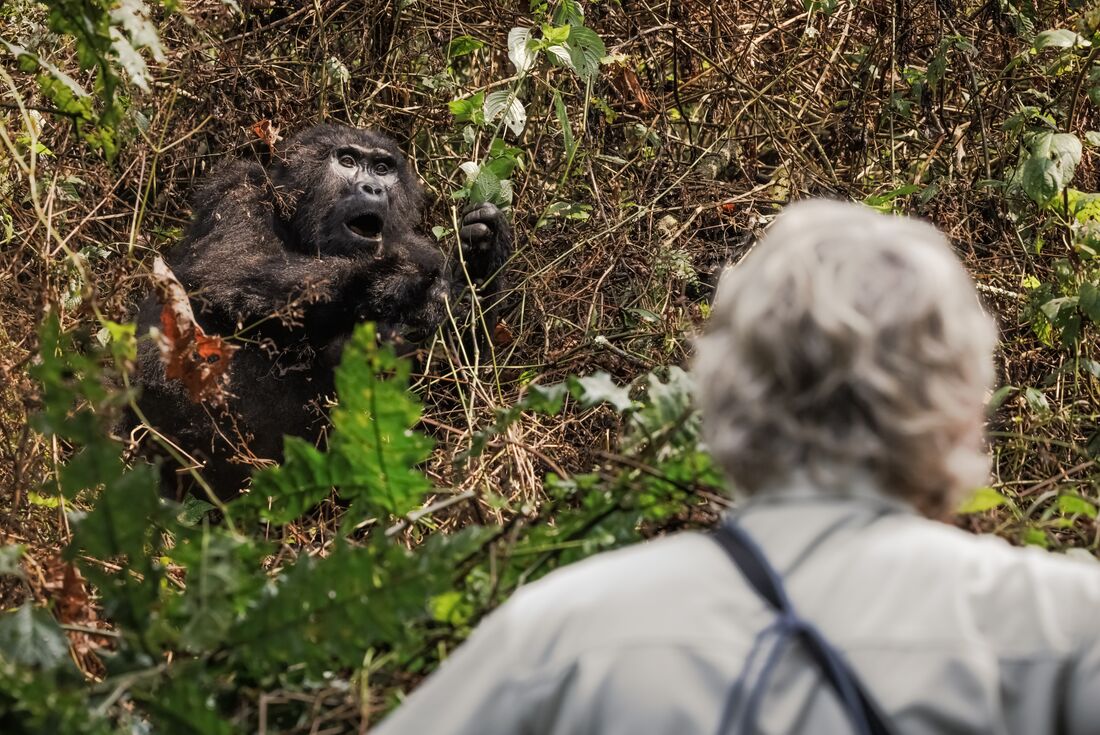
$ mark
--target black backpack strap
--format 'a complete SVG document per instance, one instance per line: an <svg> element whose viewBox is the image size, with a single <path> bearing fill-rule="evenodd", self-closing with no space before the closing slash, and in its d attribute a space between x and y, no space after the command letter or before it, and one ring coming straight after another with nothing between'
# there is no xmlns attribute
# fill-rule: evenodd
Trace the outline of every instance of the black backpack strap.
<svg viewBox="0 0 1100 735"><path fill-rule="evenodd" d="M800 640L828 683L837 695L856 732L867 735L891 735L892 731L878 706L844 659L812 623L800 617L786 593L780 577L760 548L744 530L735 524L723 523L712 534L752 587L783 618L784 628Z"/></svg>

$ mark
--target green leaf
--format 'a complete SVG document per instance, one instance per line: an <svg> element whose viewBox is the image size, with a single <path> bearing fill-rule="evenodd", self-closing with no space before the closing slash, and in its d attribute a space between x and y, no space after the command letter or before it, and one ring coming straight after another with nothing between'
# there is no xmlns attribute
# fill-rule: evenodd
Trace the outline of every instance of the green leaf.
<svg viewBox="0 0 1100 735"><path fill-rule="evenodd" d="M1041 390L1031 387L1024 388L1024 397L1028 406L1032 411L1041 416L1048 416L1051 412L1049 402L1045 395Z"/></svg>
<svg viewBox="0 0 1100 735"><path fill-rule="evenodd" d="M453 100L448 103L449 110L455 117L457 122L471 122L477 125L483 125L485 121L482 110L484 105L485 96L485 92L479 92L475 94L465 98Z"/></svg>
<svg viewBox="0 0 1100 735"><path fill-rule="evenodd" d="M975 490L971 496L958 507L957 512L961 514L970 514L992 510L1006 504L1008 501L1003 495L993 488L989 487L980 487Z"/></svg>
<svg viewBox="0 0 1100 735"><path fill-rule="evenodd" d="M544 25L542 28L542 36L545 43L550 45L565 43L569 37L571 29L570 25L551 26L553 25Z"/></svg>
<svg viewBox="0 0 1100 735"><path fill-rule="evenodd" d="M1073 176L1073 168L1080 163L1082 155L1082 146L1080 140L1075 135L1066 133L1049 134L1049 147L1048 154L1063 170L1064 179L1062 183L1063 187Z"/></svg>
<svg viewBox="0 0 1100 735"><path fill-rule="evenodd" d="M472 203L491 202L496 203L501 196L503 191L502 183L499 177L488 167L480 167L477 176L471 185L469 198Z"/></svg>
<svg viewBox="0 0 1100 735"><path fill-rule="evenodd" d="M573 67L579 75L587 79L594 79L598 73L600 61L606 54L606 47L598 35L589 28L575 24L570 30L569 38L570 56L573 62Z"/></svg>
<svg viewBox="0 0 1100 735"><path fill-rule="evenodd" d="M111 22L117 28L121 28L126 34L134 47L148 49L153 57L159 61L163 61L165 57L160 41L156 26L150 19L150 9L142 0L119 0L111 12Z"/></svg>
<svg viewBox="0 0 1100 735"><path fill-rule="evenodd" d="M462 98L449 101L448 104L449 111L460 121L469 120L472 105L469 98Z"/></svg>
<svg viewBox="0 0 1100 735"><path fill-rule="evenodd" d="M217 708L217 699L211 695L210 687L202 685L199 670L187 671L185 667L183 671L174 671L174 676L153 691L148 692L137 689L134 693L136 699L153 718L155 723L162 724L163 731L172 735L233 735L237 731Z"/></svg>
<svg viewBox="0 0 1100 735"><path fill-rule="evenodd" d="M1024 162L1022 173L1022 185L1025 193L1036 203L1042 205L1051 200L1059 191L1059 180L1056 166L1051 159L1039 156L1031 156Z"/></svg>
<svg viewBox="0 0 1100 735"><path fill-rule="evenodd" d="M537 60L538 53L535 47L536 42L532 39L532 32L530 28L516 27L509 31L507 41L508 55L518 74L523 75L532 68Z"/></svg>
<svg viewBox="0 0 1100 735"><path fill-rule="evenodd" d="M75 536L78 545L85 554L103 559L127 555L132 563L145 556L146 544L154 530L150 528L149 521L169 512L166 506L162 506L158 491L158 480L152 465L138 464L101 492L93 510L80 521Z"/></svg>
<svg viewBox="0 0 1100 735"><path fill-rule="evenodd" d="M1078 305L1081 311L1096 325L1100 325L1100 285L1090 281L1086 281L1081 286L1078 298Z"/></svg>
<svg viewBox="0 0 1100 735"><path fill-rule="evenodd" d="M518 164L517 160L509 156L503 156L503 157L492 159L486 162L484 168L493 173L498 179L503 180L509 178Z"/></svg>
<svg viewBox="0 0 1100 735"><path fill-rule="evenodd" d="M888 212L893 211L893 202L902 197L907 196L920 191L922 186L913 184L907 184L884 193L867 197L863 200L865 204L881 211Z"/></svg>
<svg viewBox="0 0 1100 735"><path fill-rule="evenodd" d="M935 88L945 76L947 65L947 56L951 46L949 38L944 38L939 43L935 51L929 60L927 65L926 82L927 87Z"/></svg>
<svg viewBox="0 0 1100 735"><path fill-rule="evenodd" d="M1080 337L1081 317L1077 309L1078 297L1061 297L1045 302L1040 308L1041 312L1049 321L1053 329L1055 329L1061 343L1067 346L1075 344Z"/></svg>
<svg viewBox="0 0 1100 735"><path fill-rule="evenodd" d="M284 457L282 465L266 468L255 474L249 498L260 504L260 516L266 521L276 525L283 525L292 521L320 503L336 486L353 483L353 477L339 460L328 461L324 454L311 444L300 438L288 435L284 437Z"/></svg>
<svg viewBox="0 0 1100 735"><path fill-rule="evenodd" d="M12 576L22 578L26 575L21 564L25 549L23 545L11 544L13 545L0 546L0 576Z"/></svg>
<svg viewBox="0 0 1100 735"><path fill-rule="evenodd" d="M1083 192L1072 188L1067 188L1065 194L1069 212L1079 223L1084 224L1094 220L1100 220L1100 194Z"/></svg>
<svg viewBox="0 0 1100 735"><path fill-rule="evenodd" d="M70 557L80 554L97 559L121 561L121 569L117 572L90 562L81 564L81 569L99 589L105 611L116 623L135 632L144 631L157 618L152 612L160 596L164 572L157 558L159 549L163 546L162 528L170 528L174 511L161 501L158 490L158 477L152 465L139 464L107 485L101 493L93 510L77 522L73 542L65 553Z"/></svg>
<svg viewBox="0 0 1100 735"><path fill-rule="evenodd" d="M467 161L460 164L459 168L465 174L467 183L470 184L476 179L480 171L481 166L475 162L471 161Z"/></svg>
<svg viewBox="0 0 1100 735"><path fill-rule="evenodd" d="M108 483L119 479L123 471L118 447L108 442L95 442L79 450L59 472L60 488L64 497L72 501L82 490L96 489L101 483Z"/></svg>
<svg viewBox="0 0 1100 735"><path fill-rule="evenodd" d="M562 132L563 142L567 160L571 160L575 156L576 146L570 121L563 100L559 91L555 90L553 98L553 103L556 117Z"/></svg>
<svg viewBox="0 0 1100 735"><path fill-rule="evenodd" d="M1067 370L1086 374L1090 375L1094 378L1100 379L1100 361L1083 358L1079 358L1065 366Z"/></svg>
<svg viewBox="0 0 1100 735"><path fill-rule="evenodd" d="M651 324L659 324L663 321L659 315L654 312L647 309L637 308L631 308L626 310L629 313L637 317L642 321Z"/></svg>
<svg viewBox="0 0 1100 735"><path fill-rule="evenodd" d="M522 401L524 408L547 415L556 415L563 407L565 398L568 393L568 386L565 382L548 386L544 386L537 384L529 384Z"/></svg>
<svg viewBox="0 0 1100 735"><path fill-rule="evenodd" d="M570 379L574 389L574 393L583 406L590 407L603 403L607 403L611 405L621 414L633 408L634 404L629 395L629 389L615 385L609 374L601 371L588 376Z"/></svg>
<svg viewBox="0 0 1100 735"><path fill-rule="evenodd" d="M519 148L508 145L502 138L494 137L490 144L489 153L491 158L507 157L518 160L524 152Z"/></svg>
<svg viewBox="0 0 1100 735"><path fill-rule="evenodd" d="M653 372L646 377L646 393L641 407L630 416L627 435L621 440L625 451L640 450L646 445L658 440L678 446L692 447L696 446L700 420L694 409L694 384L690 375L680 368L674 366L667 369L667 378L662 380Z"/></svg>
<svg viewBox="0 0 1100 735"><path fill-rule="evenodd" d="M52 616L44 610L33 607L30 603L26 603L13 613L6 613L0 617L0 658L23 666L38 667L47 670L52 670L69 660L69 644L66 636Z"/></svg>
<svg viewBox="0 0 1100 735"><path fill-rule="evenodd" d="M572 55L572 50L568 43L550 45L546 49L548 57L555 66L564 67L576 72L577 70L574 63Z"/></svg>
<svg viewBox="0 0 1100 735"><path fill-rule="evenodd" d="M259 676L280 672L291 664L315 675L338 666L358 666L367 648L385 641L389 646L409 639L415 622L429 620L427 600L450 583L457 554L471 551L461 542L476 539L478 534L456 534L457 538L438 541L434 537L415 555L378 534L368 545L354 549L339 541L326 559L303 554L267 587L264 595L251 604L231 630L225 648L236 665Z"/></svg>
<svg viewBox="0 0 1100 735"><path fill-rule="evenodd" d="M1058 496L1057 501L1057 506L1060 512L1065 515L1079 515L1084 516L1090 519L1096 519L1098 514L1097 506L1092 502L1080 496L1068 494L1063 494Z"/></svg>
<svg viewBox="0 0 1100 735"><path fill-rule="evenodd" d="M208 527L202 533L183 539L171 551L173 560L187 569L187 587L182 597L173 598L172 618L178 622L180 641L189 652L215 651L227 638L230 630L244 612L255 600L266 581L263 575L256 572L261 566L265 548L248 539Z"/></svg>
<svg viewBox="0 0 1100 735"><path fill-rule="evenodd" d="M216 507L208 501L189 495L184 501L176 519L181 525L188 527L193 527L199 525L202 521L205 515L211 510Z"/></svg>
<svg viewBox="0 0 1100 735"><path fill-rule="evenodd" d="M111 33L114 42L113 46L117 61L135 86L146 92L150 91L147 79L147 66L143 57L130 43L122 33L113 27Z"/></svg>
<svg viewBox="0 0 1100 735"><path fill-rule="evenodd" d="M1074 31L1066 29L1048 29L1036 35L1032 48L1037 51L1047 48L1089 47L1090 42Z"/></svg>
<svg viewBox="0 0 1100 735"><path fill-rule="evenodd" d="M110 349L113 358L118 365L123 365L129 362L133 362L137 357L136 326L135 322L119 323L108 320L103 320L102 325L108 337L107 345Z"/></svg>
<svg viewBox="0 0 1100 735"><path fill-rule="evenodd" d="M452 60L472 53L484 47L485 43L468 35L461 35L451 40L446 47L445 54L447 59Z"/></svg>
<svg viewBox="0 0 1100 735"><path fill-rule="evenodd" d="M579 25L583 24L584 18L583 8L578 0L561 0L554 5L556 5L552 17L552 23L559 25L565 24L572 25Z"/></svg>
<svg viewBox="0 0 1100 735"><path fill-rule="evenodd" d="M1054 121L1049 116L1044 114L1040 108L1030 105L1026 105L1021 107L1014 113L1008 117L1002 125L1003 130L1019 135L1025 132L1033 124L1048 124L1054 127Z"/></svg>
<svg viewBox="0 0 1100 735"><path fill-rule="evenodd" d="M1005 385L995 391L986 404L986 411L991 414L997 410L1009 397L1018 391L1017 387L1010 385Z"/></svg>
<svg viewBox="0 0 1100 735"><path fill-rule="evenodd" d="M335 433L330 442L330 451L343 458L356 479L353 487L341 487L341 497L352 502L351 516L358 514L355 524L370 515L391 514L401 516L419 505L432 486L418 467L430 457L434 443L430 438L414 430L421 418L421 404L408 389L411 364L396 357L391 345L378 343L373 325L367 324L358 326L345 348L334 378L340 402L331 414Z"/></svg>
<svg viewBox="0 0 1100 735"><path fill-rule="evenodd" d="M1049 548L1049 539L1045 531L1041 529L1032 527L1025 529L1022 540L1024 544L1036 546L1043 548Z"/></svg>
<svg viewBox="0 0 1100 735"><path fill-rule="evenodd" d="M1062 313L1074 310L1078 303L1078 297L1059 297L1045 302L1040 308L1044 315L1053 322L1057 321Z"/></svg>
<svg viewBox="0 0 1100 735"><path fill-rule="evenodd" d="M97 354L77 349L72 334L62 334L56 313L51 311L43 321L39 331L40 361L29 368L29 373L41 384L43 405L40 412L31 419L35 429L48 436L55 435L77 445L102 444L101 439L105 436L104 417L92 410L90 405L109 404L109 395L101 379L101 370ZM80 481L72 480L70 485Z"/></svg>
<svg viewBox="0 0 1100 735"><path fill-rule="evenodd" d="M1074 134L1041 132L1028 136L1029 157L1024 161L1021 171L1021 184L1030 198L1038 204L1044 205L1048 202L1070 183L1083 154L1080 140Z"/></svg>
<svg viewBox="0 0 1100 735"><path fill-rule="evenodd" d="M455 590L449 590L431 598L429 605L432 617L435 621L456 627L467 625L470 621L474 611L466 597L462 592Z"/></svg>
<svg viewBox="0 0 1100 735"><path fill-rule="evenodd" d="M483 113L486 121L490 123L502 118L505 126L516 136L520 135L525 127L527 116L523 103L518 99L512 91L506 90L498 90L487 95L484 100Z"/></svg>
<svg viewBox="0 0 1100 735"><path fill-rule="evenodd" d="M591 205L558 201L550 204L536 222L535 230L548 225L555 219L562 219L582 221L589 219L591 209Z"/></svg>

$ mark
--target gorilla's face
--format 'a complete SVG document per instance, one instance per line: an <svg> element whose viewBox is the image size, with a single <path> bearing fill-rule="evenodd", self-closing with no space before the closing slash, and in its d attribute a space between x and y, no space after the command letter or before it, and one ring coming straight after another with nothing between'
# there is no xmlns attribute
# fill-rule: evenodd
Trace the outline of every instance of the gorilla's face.
<svg viewBox="0 0 1100 735"><path fill-rule="evenodd" d="M276 184L290 195L290 225L302 250L320 255L380 258L399 246L420 220L423 193L400 152L388 137L371 132L331 126L321 126L290 140L275 178Z"/></svg>
<svg viewBox="0 0 1100 735"><path fill-rule="evenodd" d="M343 193L334 203L330 217L319 223L321 230L318 234L321 241L341 245L340 250L367 251L378 257L382 256L384 234L395 235L395 217L389 217L396 189L401 185L397 161L391 152L380 148L364 148L357 145L347 145L336 148L330 155L328 176Z"/></svg>

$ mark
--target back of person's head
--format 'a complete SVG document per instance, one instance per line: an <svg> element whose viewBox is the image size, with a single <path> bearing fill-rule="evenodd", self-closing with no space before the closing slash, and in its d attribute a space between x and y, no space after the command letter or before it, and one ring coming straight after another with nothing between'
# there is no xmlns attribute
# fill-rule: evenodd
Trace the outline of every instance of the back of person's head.
<svg viewBox="0 0 1100 735"><path fill-rule="evenodd" d="M722 276L707 333L699 342L695 368L708 446L736 488L751 494L784 484L796 473L808 473L818 486L842 492L853 477L869 473L882 491L907 500L931 516L951 509L963 490L982 484L987 478L988 456L982 436L984 399L993 379L992 354L996 337L994 325L980 307L974 285L942 235L932 226L909 218L879 214L861 205L820 200L789 205L747 257Z"/></svg>

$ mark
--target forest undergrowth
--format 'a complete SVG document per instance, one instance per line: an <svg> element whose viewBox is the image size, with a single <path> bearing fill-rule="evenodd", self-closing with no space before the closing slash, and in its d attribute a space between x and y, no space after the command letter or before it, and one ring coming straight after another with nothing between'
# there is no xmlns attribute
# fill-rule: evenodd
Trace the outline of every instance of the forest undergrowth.
<svg viewBox="0 0 1100 735"><path fill-rule="evenodd" d="M1100 249L1100 11L1062 3L822 0L666 3L249 1L14 0L0 7L0 511L0 726L4 732L358 733L401 698L516 587L572 560L639 539L708 523L728 506L723 482L700 446L687 366L721 267L740 258L787 201L827 195L927 219L947 233L999 325L998 390L990 396L991 482L959 508L958 524L1019 542L1095 556L1100 548L1099 401ZM457 247L455 225L466 202L491 200L509 209L517 236L504 315L492 328L492 348L471 365L436 341L427 368L416 374L363 328L344 354L328 447L304 447L256 476L251 494L222 508L216 524L204 502L161 503L153 469L133 459L134 437L111 434L128 402L135 349L134 306L149 288L152 260L183 236L191 188L225 158L262 159L274 141L323 120L380 130L399 141L432 198L425 229L448 251Z"/></svg>

